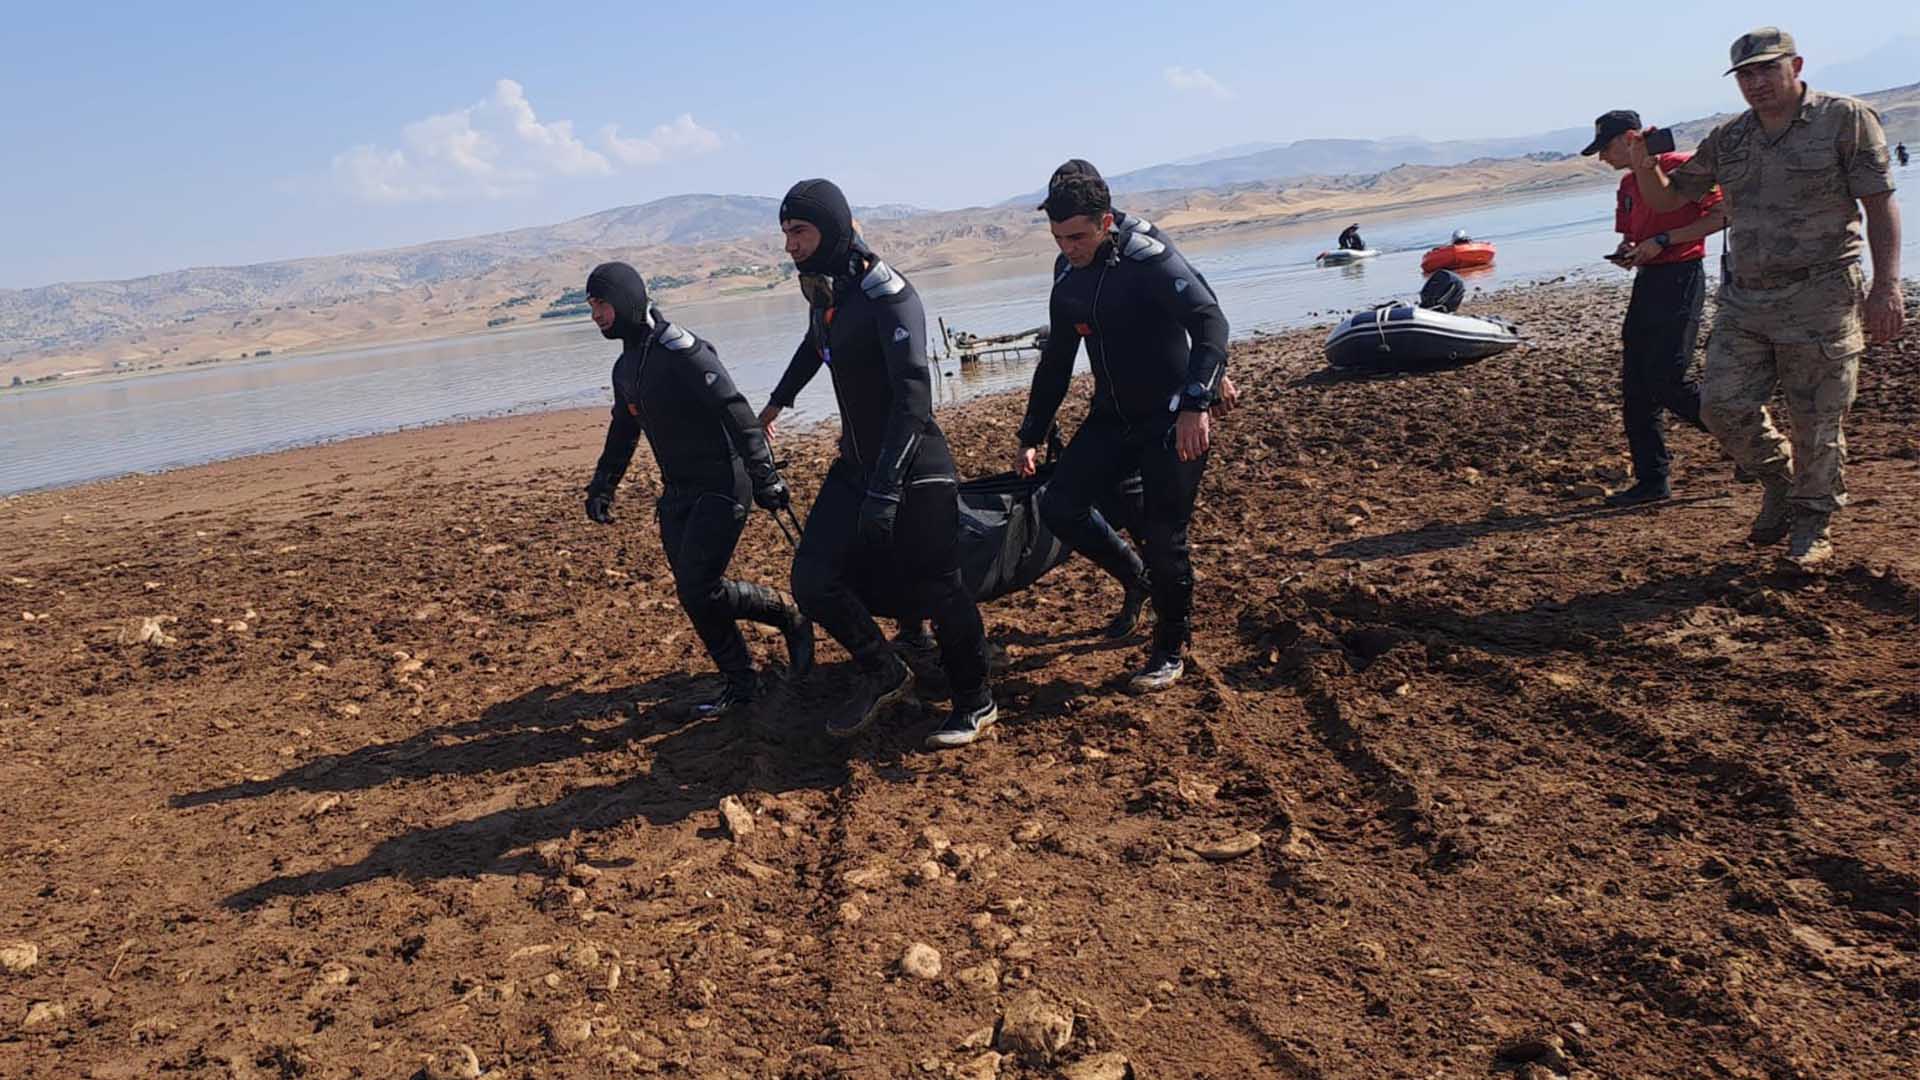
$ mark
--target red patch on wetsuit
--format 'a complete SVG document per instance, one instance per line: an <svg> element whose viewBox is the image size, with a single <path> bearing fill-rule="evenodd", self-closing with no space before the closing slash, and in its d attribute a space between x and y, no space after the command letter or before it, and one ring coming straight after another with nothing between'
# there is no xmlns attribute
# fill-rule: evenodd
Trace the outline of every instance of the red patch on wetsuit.
<svg viewBox="0 0 1920 1080"><path fill-rule="evenodd" d="M1075 328L1079 335L1083 337L1090 337L1093 331L1091 326L1086 323L1076 323Z"/></svg>

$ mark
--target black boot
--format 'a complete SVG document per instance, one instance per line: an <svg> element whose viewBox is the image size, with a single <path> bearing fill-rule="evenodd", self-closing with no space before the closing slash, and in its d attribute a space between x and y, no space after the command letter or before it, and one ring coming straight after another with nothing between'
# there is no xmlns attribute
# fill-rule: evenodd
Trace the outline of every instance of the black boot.
<svg viewBox="0 0 1920 1080"><path fill-rule="evenodd" d="M1664 500L1671 497L1671 488L1666 480L1641 480L1630 488L1610 494L1604 500L1607 507L1622 508L1637 506Z"/></svg>
<svg viewBox="0 0 1920 1080"><path fill-rule="evenodd" d="M1105 629L1104 636L1112 641L1131 636L1138 627L1144 606L1151 596L1150 583L1142 576L1126 586L1122 606Z"/></svg>
<svg viewBox="0 0 1920 1080"><path fill-rule="evenodd" d="M726 681L720 693L709 701L695 707L696 714L705 718L718 718L744 713L753 703L756 690L755 675L750 671L742 673L734 673L726 675Z"/></svg>
<svg viewBox="0 0 1920 1080"><path fill-rule="evenodd" d="M861 672L844 711L826 723L827 734L836 738L849 738L865 730L888 711L913 699L914 677L910 668L891 648L882 645L872 659L861 662Z"/></svg>

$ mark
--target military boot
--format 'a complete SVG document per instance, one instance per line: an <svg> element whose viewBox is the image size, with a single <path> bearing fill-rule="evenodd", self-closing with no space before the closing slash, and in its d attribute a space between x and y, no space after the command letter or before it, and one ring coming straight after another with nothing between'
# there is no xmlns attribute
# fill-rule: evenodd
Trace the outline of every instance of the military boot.
<svg viewBox="0 0 1920 1080"><path fill-rule="evenodd" d="M1749 543L1758 546L1770 546L1783 540L1792 528L1794 521L1794 509L1790 499L1792 486L1786 480L1764 480L1764 493L1760 511L1752 523L1747 539Z"/></svg>
<svg viewBox="0 0 1920 1080"><path fill-rule="evenodd" d="M1830 516L1826 511L1802 511L1796 516L1786 560L1802 570L1811 570L1833 559L1834 551L1830 538L1829 525Z"/></svg>

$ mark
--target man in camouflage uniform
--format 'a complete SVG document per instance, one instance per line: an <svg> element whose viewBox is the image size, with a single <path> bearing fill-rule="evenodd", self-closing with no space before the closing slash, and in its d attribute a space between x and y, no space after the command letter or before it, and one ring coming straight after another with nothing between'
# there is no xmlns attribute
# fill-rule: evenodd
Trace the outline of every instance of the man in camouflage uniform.
<svg viewBox="0 0 1920 1080"><path fill-rule="evenodd" d="M1858 360L1868 336L1889 341L1900 333L1904 306L1899 275L1900 228L1885 137L1875 111L1857 99L1813 91L1799 78L1803 63L1789 34L1769 26L1739 37L1731 48L1732 68L1750 110L1712 130L1688 162L1667 176L1636 131L1628 153L1644 197L1656 211L1674 210L1720 185L1731 217L1730 274L1724 278L1701 386L1703 420L1738 464L1760 479L1766 492L1748 540L1765 547L1792 534L1787 559L1807 570L1832 558L1829 517L1845 503L1843 421L1855 395ZM1766 406L1777 386L1783 390L1792 424L1791 442L1778 431ZM1860 269L1863 206L1874 271L1870 292Z"/></svg>

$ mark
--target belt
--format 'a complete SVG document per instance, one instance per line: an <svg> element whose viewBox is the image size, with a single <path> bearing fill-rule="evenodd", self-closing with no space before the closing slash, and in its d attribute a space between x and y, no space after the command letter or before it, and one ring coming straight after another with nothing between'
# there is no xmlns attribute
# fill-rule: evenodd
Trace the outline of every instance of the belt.
<svg viewBox="0 0 1920 1080"><path fill-rule="evenodd" d="M1773 274L1749 275L1733 274L1733 281L1737 286L1747 289L1774 289L1800 283L1854 266L1857 261L1849 259L1833 263L1821 264Z"/></svg>

